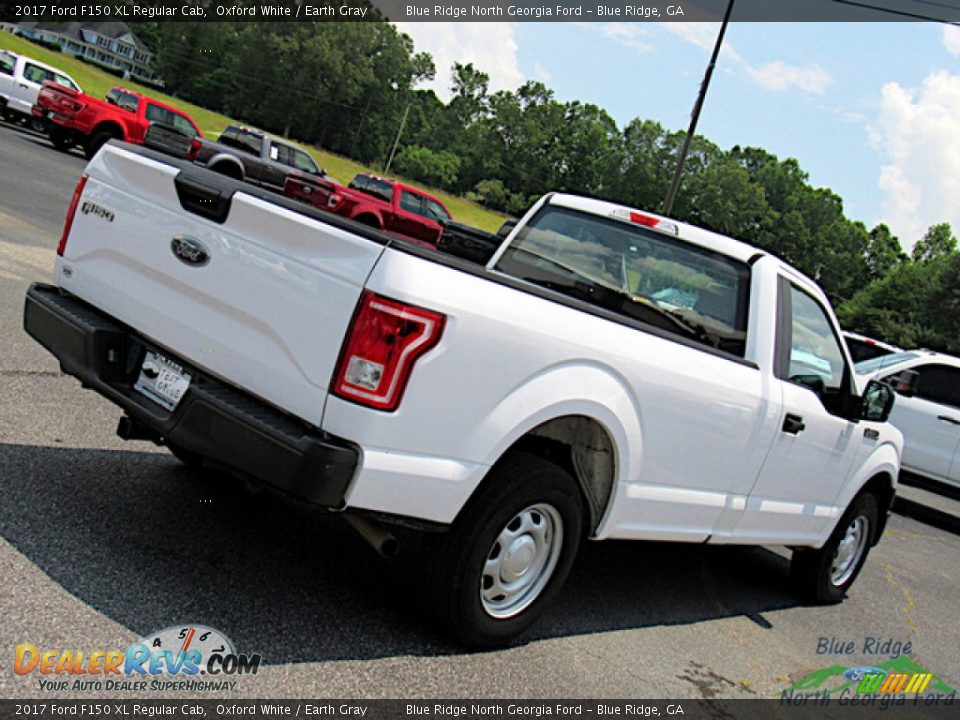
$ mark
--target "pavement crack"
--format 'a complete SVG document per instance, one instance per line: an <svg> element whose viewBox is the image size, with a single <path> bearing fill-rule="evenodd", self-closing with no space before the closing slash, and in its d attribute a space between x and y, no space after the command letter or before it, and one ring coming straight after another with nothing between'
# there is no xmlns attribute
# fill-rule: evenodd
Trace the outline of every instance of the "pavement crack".
<svg viewBox="0 0 960 720"><path fill-rule="evenodd" d="M26 370L0 369L0 377L59 377L65 374L59 371L41 370Z"/></svg>

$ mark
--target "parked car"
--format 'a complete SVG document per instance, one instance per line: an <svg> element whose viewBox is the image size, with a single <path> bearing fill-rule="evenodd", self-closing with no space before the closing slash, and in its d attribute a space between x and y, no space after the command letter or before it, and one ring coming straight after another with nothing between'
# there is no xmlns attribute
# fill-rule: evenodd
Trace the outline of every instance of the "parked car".
<svg viewBox="0 0 960 720"><path fill-rule="evenodd" d="M194 159L198 163L226 176L278 190L283 188L285 180L290 176L310 181L326 178L326 174L306 151L261 131L236 125L227 125L217 141L202 139Z"/></svg>
<svg viewBox="0 0 960 720"><path fill-rule="evenodd" d="M855 364L862 361L885 355L904 351L900 347L865 336L847 331L843 331L843 336Z"/></svg>
<svg viewBox="0 0 960 720"><path fill-rule="evenodd" d="M114 139L142 145L147 130L153 122L172 127L191 138L198 139L204 137L196 124L188 114L159 100L122 87L116 87L110 90L103 100L82 93L78 90L46 81L42 86L33 112L34 116L50 123L48 135L55 148L66 151L78 144L82 147L87 158L92 158L104 143Z"/></svg>
<svg viewBox="0 0 960 720"><path fill-rule="evenodd" d="M341 513L382 553L396 549L391 523L423 531L428 560L418 584L434 616L460 640L471 645L500 645L524 631L559 592L584 537L791 547L793 579L816 602L838 602L851 587L883 529L895 490L903 436L887 422L894 390L876 381L859 388L828 299L815 283L776 257L722 235L613 203L551 192L526 213L486 266L470 263L145 148L110 144L93 158L75 191L56 258L53 285L34 284L26 294L25 330L57 358L62 369L121 408L120 437L163 443L190 466L216 466ZM790 374L797 352L830 368L827 378ZM668 308L653 298L667 289L684 290Z"/></svg>
<svg viewBox="0 0 960 720"><path fill-rule="evenodd" d="M452 221L450 213L439 199L419 189L385 178L361 172L345 187L329 180L317 182L295 177L288 178L284 185L284 194L318 208L412 240L435 246L443 231L443 224Z"/></svg>
<svg viewBox="0 0 960 720"><path fill-rule="evenodd" d="M960 358L925 350L915 350L886 355L858 363L855 370L863 379L880 379L894 386L899 394L889 421L903 433L905 443L902 461L902 474L909 479L925 479L960 487Z"/></svg>
<svg viewBox="0 0 960 720"><path fill-rule="evenodd" d="M45 132L47 128L47 121L33 116L32 109L36 102L43 83L49 81L81 93L79 86L67 73L29 57L5 50L0 50L0 109L9 121L27 120L36 131Z"/></svg>

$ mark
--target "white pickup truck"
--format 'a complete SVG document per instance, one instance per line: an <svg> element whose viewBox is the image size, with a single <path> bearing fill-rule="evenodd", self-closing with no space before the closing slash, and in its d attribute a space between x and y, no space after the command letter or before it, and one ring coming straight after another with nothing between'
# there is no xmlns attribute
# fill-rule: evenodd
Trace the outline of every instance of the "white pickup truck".
<svg viewBox="0 0 960 720"><path fill-rule="evenodd" d="M385 551L394 546L391 522L428 531L430 598L440 619L463 643L501 644L525 630L561 588L583 537L791 546L793 575L810 599L840 601L881 535L895 490L903 437L886 421L895 393L881 382L858 389L838 325L823 294L813 282L779 260L728 237L606 202L559 194L546 195L527 213L484 267L428 249L150 150L111 142L90 162L72 200L56 261L54 285L36 284L27 292L25 330L57 357L63 369L122 408L121 437L158 441L188 463L226 468L306 501L345 512L365 537Z"/></svg>

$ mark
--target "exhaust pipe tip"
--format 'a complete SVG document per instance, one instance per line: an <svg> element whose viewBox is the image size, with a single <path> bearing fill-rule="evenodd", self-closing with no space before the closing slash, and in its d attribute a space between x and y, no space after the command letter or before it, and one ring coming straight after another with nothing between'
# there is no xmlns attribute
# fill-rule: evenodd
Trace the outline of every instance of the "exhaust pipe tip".
<svg viewBox="0 0 960 720"><path fill-rule="evenodd" d="M367 517L350 514L345 514L344 517L351 526L384 558L393 558L399 553L400 545L397 539L382 523Z"/></svg>

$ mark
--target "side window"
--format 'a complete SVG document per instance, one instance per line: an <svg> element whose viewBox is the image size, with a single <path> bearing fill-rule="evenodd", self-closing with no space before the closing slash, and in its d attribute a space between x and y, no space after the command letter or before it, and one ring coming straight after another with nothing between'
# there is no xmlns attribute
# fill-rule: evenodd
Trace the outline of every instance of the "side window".
<svg viewBox="0 0 960 720"><path fill-rule="evenodd" d="M0 52L0 74L9 75L13 75L15 66L15 61L13 57L6 53Z"/></svg>
<svg viewBox="0 0 960 720"><path fill-rule="evenodd" d="M845 395L848 381L848 373L840 341L834 331L827 312L817 300L794 285L787 283L790 309L790 333L786 380L809 387L818 393L826 408L831 411L839 411ZM781 352L786 351L782 346L786 339L780 338Z"/></svg>
<svg viewBox="0 0 960 720"><path fill-rule="evenodd" d="M429 198L425 198L425 216L433 220L440 221L450 220L450 216L439 203Z"/></svg>
<svg viewBox="0 0 960 720"><path fill-rule="evenodd" d="M79 91L79 87L69 78L61 74L55 74L54 77L55 81L59 84L77 91Z"/></svg>
<svg viewBox="0 0 960 720"><path fill-rule="evenodd" d="M929 364L912 368L918 372L916 397L936 403L960 408L960 369L945 365L937 364Z"/></svg>
<svg viewBox="0 0 960 720"><path fill-rule="evenodd" d="M271 144L271 158L280 163L289 166L293 166L292 150L289 146L275 142Z"/></svg>
<svg viewBox="0 0 960 720"><path fill-rule="evenodd" d="M420 197L406 190L401 190L400 207L405 210L417 214L422 214Z"/></svg>
<svg viewBox="0 0 960 720"><path fill-rule="evenodd" d="M319 174L319 170L311 157L303 151L294 149L293 154L294 166L299 170L313 174Z"/></svg>
<svg viewBox="0 0 960 720"><path fill-rule="evenodd" d="M53 74L46 70L30 63L27 63L24 68L23 74L25 79L36 84L41 84L46 80L53 80Z"/></svg>
<svg viewBox="0 0 960 720"><path fill-rule="evenodd" d="M175 113L174 113L172 117L174 127L179 131L188 137L192 138L196 137L197 132L194 126L184 117Z"/></svg>

